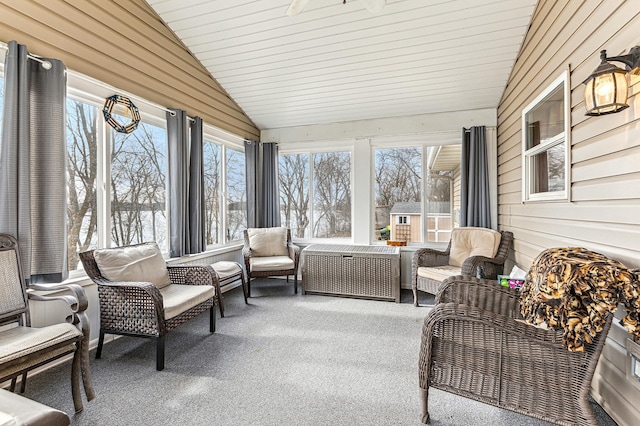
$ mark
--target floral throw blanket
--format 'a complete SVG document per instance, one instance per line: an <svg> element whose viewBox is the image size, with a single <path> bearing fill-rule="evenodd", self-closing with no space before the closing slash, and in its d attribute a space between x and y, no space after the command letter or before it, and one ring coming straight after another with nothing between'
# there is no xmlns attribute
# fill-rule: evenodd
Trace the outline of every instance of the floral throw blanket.
<svg viewBox="0 0 640 426"><path fill-rule="evenodd" d="M638 270L630 270L622 264L603 255L583 248L552 248L541 252L533 262L521 291L520 311L526 322L538 326L564 330L563 343L569 351L582 352L584 348L602 329L608 313L615 311L619 303L624 303L627 313L622 322L629 332L640 338L640 295L638 289Z"/></svg>

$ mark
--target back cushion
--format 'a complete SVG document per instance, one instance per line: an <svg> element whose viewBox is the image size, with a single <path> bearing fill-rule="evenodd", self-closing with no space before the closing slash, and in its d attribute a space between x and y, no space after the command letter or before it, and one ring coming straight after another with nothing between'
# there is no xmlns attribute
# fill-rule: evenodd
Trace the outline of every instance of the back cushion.
<svg viewBox="0 0 640 426"><path fill-rule="evenodd" d="M133 246L118 248L100 249L94 250L94 257L97 265L102 275L106 278L112 281L151 282L159 288L165 287L171 283L169 277L165 261L156 243L152 242Z"/></svg>
<svg viewBox="0 0 640 426"><path fill-rule="evenodd" d="M500 243L501 237L500 232L486 228L469 227L457 228L452 231L449 265L461 267L465 259L469 257L478 255L493 258L496 254Z"/></svg>
<svg viewBox="0 0 640 426"><path fill-rule="evenodd" d="M287 228L281 227L274 227L272 228L249 228L247 231L252 255L257 257L274 256L288 256L287 239Z"/></svg>

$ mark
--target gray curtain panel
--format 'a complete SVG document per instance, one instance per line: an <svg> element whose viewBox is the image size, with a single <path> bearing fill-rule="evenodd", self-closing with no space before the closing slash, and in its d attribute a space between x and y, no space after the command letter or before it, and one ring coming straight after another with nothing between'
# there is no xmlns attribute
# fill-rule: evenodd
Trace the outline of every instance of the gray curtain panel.
<svg viewBox="0 0 640 426"><path fill-rule="evenodd" d="M487 159L486 132L485 126L476 126L469 129L463 129L461 164L461 202L460 225L491 228L490 198Z"/></svg>
<svg viewBox="0 0 640 426"><path fill-rule="evenodd" d="M260 143L252 140L244 140L245 154L246 176L247 206L247 228L253 228L260 227L260 214L259 216L260 207L259 203L260 199L259 181L260 171Z"/></svg>
<svg viewBox="0 0 640 426"><path fill-rule="evenodd" d="M168 185L170 257L178 257L188 254L200 253L206 249L204 230L204 206L203 129L201 117L195 117L188 128L188 120L186 112L182 110L172 110L174 114L167 111L168 164Z"/></svg>
<svg viewBox="0 0 640 426"><path fill-rule="evenodd" d="M278 147L277 143L262 143L263 157L262 180L262 200L261 223L261 227L279 227L281 223L279 200L279 186L278 163Z"/></svg>
<svg viewBox="0 0 640 426"><path fill-rule="evenodd" d="M203 146L203 120L199 117L195 117L190 124L190 167L189 172L190 176L189 181L189 233L190 249L188 254L193 254L202 252L206 250L205 229L205 214L204 181Z"/></svg>
<svg viewBox="0 0 640 426"><path fill-rule="evenodd" d="M12 234L18 238L24 275L33 283L61 282L68 277L67 248L66 164L67 160L65 130L66 122L66 77L64 64L60 60L47 59L53 66L48 71L38 62L29 58L26 46L10 41L6 55L4 73L5 82L2 139L0 143L0 232Z"/></svg>
<svg viewBox="0 0 640 426"><path fill-rule="evenodd" d="M170 111L166 113L167 125L168 151L168 185L170 257L179 257L186 254L190 245L188 196L189 186L189 169L190 163L188 142L187 113L182 110L173 110L173 115Z"/></svg>

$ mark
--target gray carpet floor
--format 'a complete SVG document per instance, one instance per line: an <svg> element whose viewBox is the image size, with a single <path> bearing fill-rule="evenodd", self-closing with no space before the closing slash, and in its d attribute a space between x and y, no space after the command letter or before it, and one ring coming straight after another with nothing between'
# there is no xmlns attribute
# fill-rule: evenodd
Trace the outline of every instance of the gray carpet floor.
<svg viewBox="0 0 640 426"><path fill-rule="evenodd" d="M155 342L149 339L122 337L105 345L101 360L91 359L91 372L97 396L81 413L71 416L73 425L421 425L417 367L422 322L428 311L427 307L413 308L411 291L403 290L402 303L385 302L312 295L294 295L292 285L277 279L262 279L253 282L249 305L245 305L240 287L224 294L225 318L218 318L216 333L208 334L208 314L203 314L167 335L165 371L155 371ZM429 400L432 425L543 425L547 423L432 389ZM69 380L69 363L29 378L26 396L69 413L73 412ZM594 404L601 425L616 425L599 406ZM426 295L422 303L428 303L433 297Z"/></svg>

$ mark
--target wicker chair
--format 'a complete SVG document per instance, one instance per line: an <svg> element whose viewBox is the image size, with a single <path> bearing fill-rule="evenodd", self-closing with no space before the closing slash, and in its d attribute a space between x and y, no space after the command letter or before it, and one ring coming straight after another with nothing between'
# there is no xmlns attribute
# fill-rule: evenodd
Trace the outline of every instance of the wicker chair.
<svg viewBox="0 0 640 426"><path fill-rule="evenodd" d="M80 253L80 258L87 274L98 286L100 309L100 326L99 339L96 355L97 360L101 357L105 334L113 334L154 338L156 342L156 370L164 370L165 338L167 333L208 309L210 313L209 329L211 333L215 332L215 308L217 301L213 279L215 273L211 267L206 265L194 266L176 266L166 265L170 282L169 287L161 288L150 282L114 281L105 278L97 265L93 250ZM198 300L187 303L168 304L168 300L173 300L182 291L189 294L191 286L206 286L211 288L199 289ZM135 248L144 244L139 244L127 247Z"/></svg>
<svg viewBox="0 0 640 426"><path fill-rule="evenodd" d="M456 233L471 233L475 232L488 233L495 233L497 232L483 228L455 228L452 233L452 238L444 251L427 248L418 249L414 254L412 260L412 287L414 299L414 306L418 306L418 291L436 294L444 279L451 276L462 275L494 279L503 272L503 268L513 239L513 234L508 231L500 231L500 238L499 245L493 257L474 255L468 257L460 264L453 265L451 257L452 245Z"/></svg>
<svg viewBox="0 0 640 426"><path fill-rule="evenodd" d="M297 293L297 284L298 280L297 276L300 254L300 248L292 243L290 229L274 227L275 228L251 228L244 231L244 239L243 256L248 278L248 295L251 296L251 278L278 276L287 276L287 281L289 281L289 275L293 275L294 279L294 293ZM286 240L283 234L286 232Z"/></svg>
<svg viewBox="0 0 640 426"><path fill-rule="evenodd" d="M444 281L436 296L436 305L424 320L419 361L419 382L422 406L422 423L429 423L428 394L430 388L436 388L556 424L597 424L588 399L591 381L610 326L612 315L608 315L604 328L582 352L569 352L562 342L563 330L546 330L529 325L516 319L519 315L517 290L499 286L495 281L457 275Z"/></svg>
<svg viewBox="0 0 640 426"><path fill-rule="evenodd" d="M0 327L0 383L11 379L10 391L14 392L18 376L22 376L21 392L25 391L27 372L69 354L74 354L71 369L72 396L76 412L81 411L83 406L80 388L80 375L82 377L87 400L92 400L95 396L90 377L88 352L89 338L89 322L85 313L88 303L84 290L80 286L72 284L41 285L31 284L28 289L43 292L55 291L63 294L57 295L27 293L19 258L18 243L14 237L6 234L0 234ZM71 313L65 322L39 328L31 327L29 307L29 300L43 301L60 300L64 301L69 305Z"/></svg>

